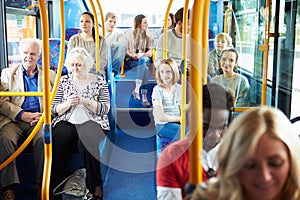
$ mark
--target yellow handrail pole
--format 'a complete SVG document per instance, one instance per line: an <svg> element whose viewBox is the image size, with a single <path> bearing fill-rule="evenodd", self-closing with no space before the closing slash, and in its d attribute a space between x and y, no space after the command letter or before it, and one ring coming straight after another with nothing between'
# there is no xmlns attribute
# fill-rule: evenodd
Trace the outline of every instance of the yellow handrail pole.
<svg viewBox="0 0 300 200"><path fill-rule="evenodd" d="M270 29L270 8L271 0L266 0L266 19L267 21L265 27L265 36L263 48L264 53L263 54L263 60L262 79L262 89L261 94L262 92L261 104L262 106L266 105L266 99L267 81L268 62L269 45Z"/></svg>
<svg viewBox="0 0 300 200"><path fill-rule="evenodd" d="M232 9L230 8L225 11L224 28L224 32L226 33L229 33L228 26L228 16L229 12L232 12Z"/></svg>
<svg viewBox="0 0 300 200"><path fill-rule="evenodd" d="M15 160L18 155L25 149L34 137L41 126L44 120L44 112L43 114L38 122L30 134L19 148L6 160L2 163L0 165L0 170L1 170L14 160ZM53 93L49 93L51 94L51 105L54 98L54 94L56 93L59 82L62 66L62 64L63 60L61 55L64 55L65 36L64 27L64 16L65 15L61 14L61 34L62 38L61 45L62 46L64 47L60 49L60 55L58 71L58 75L56 76L56 80L53 89ZM42 92L0 92L0 96L42 96L45 94ZM63 10L63 0L61 0L60 8Z"/></svg>
<svg viewBox="0 0 300 200"><path fill-rule="evenodd" d="M103 36L104 38L106 34L105 27L105 23L103 11L101 6L99 0L96 0L97 5L99 9L101 18L102 26L102 30Z"/></svg>
<svg viewBox="0 0 300 200"><path fill-rule="evenodd" d="M31 133L26 139L20 147L7 159L2 163L0 165L0 171L4 168L14 160L15 160L18 155L24 150L31 141L36 134L37 132L40 128L44 120L44 112L43 114L38 122L34 128Z"/></svg>
<svg viewBox="0 0 300 200"><path fill-rule="evenodd" d="M93 0L89 0L92 10L93 16L94 14L95 28L95 49L96 65L96 72L100 72L100 51L99 40L99 36L98 19L97 14L94 3L93 4Z"/></svg>
<svg viewBox="0 0 300 200"><path fill-rule="evenodd" d="M209 9L210 0L203 0L201 1L194 1L194 4L192 14L192 23L191 40L193 43L191 46L191 70L190 76L191 88L194 93L190 92L191 102L191 108L189 114L189 118L194 120L189 120L190 137L189 159L190 165L189 184L194 185L194 186L202 182L202 169L201 165L200 154L202 147L202 125L203 121L202 117L203 113L203 107L202 109L203 99L202 94L203 90L202 86L203 84L203 80L201 67L207 67L201 61L207 59L207 45L208 39L207 37L208 23L202 23L206 20L208 20L208 16L204 16L207 14L206 9Z"/></svg>
<svg viewBox="0 0 300 200"><path fill-rule="evenodd" d="M167 38L168 22L168 18L169 14L173 1L174 0L170 0L165 14L164 29L164 34L163 32L164 36L163 34L164 39L163 42L164 40L163 47L163 58L167 58Z"/></svg>
<svg viewBox="0 0 300 200"><path fill-rule="evenodd" d="M45 4L44 0L39 0L40 14L41 14L42 36L43 45L42 52L43 58L42 62L43 66L43 88L44 96L43 100L44 104L44 153L45 157L44 162L44 168L42 185L42 189L41 198L44 200L48 200L49 198L50 175L51 171L52 159L52 148L51 123L50 100L50 80L49 75L50 71L49 48L49 33L47 13Z"/></svg>
<svg viewBox="0 0 300 200"><path fill-rule="evenodd" d="M0 96L42 96L45 94L42 92L0 92Z"/></svg>
<svg viewBox="0 0 300 200"><path fill-rule="evenodd" d="M202 31L202 38L201 36L202 42L202 52L203 54L201 62L202 60L202 62L200 66L208 66L208 41L209 35L208 37L209 23L209 13L210 1L205 1L204 12L204 19L206 19L202 21L202 30L208 30L206 31ZM202 78L203 84L207 84L207 67L202 67Z"/></svg>
<svg viewBox="0 0 300 200"><path fill-rule="evenodd" d="M181 109L181 113L180 122L181 126L180 133L180 137L182 140L185 136L186 126L186 107L187 101L186 103L186 98L187 90L186 92L187 74L187 36L188 16L188 10L189 0L186 0L185 2L183 14L183 22L182 41L182 59L184 63L184 68L182 76L182 101L180 109Z"/></svg>

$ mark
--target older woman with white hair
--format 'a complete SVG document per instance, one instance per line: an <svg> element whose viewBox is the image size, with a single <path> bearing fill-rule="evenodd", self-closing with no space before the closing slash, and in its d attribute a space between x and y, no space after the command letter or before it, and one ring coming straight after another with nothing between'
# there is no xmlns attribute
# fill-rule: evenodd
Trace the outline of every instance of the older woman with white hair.
<svg viewBox="0 0 300 200"><path fill-rule="evenodd" d="M66 60L66 66L71 73L61 77L57 92L52 105L51 110L55 117L52 122L53 126L53 161L51 183L52 189L58 185L61 181L65 179L67 166L74 149L78 148L83 158L87 174L86 181L87 187L95 199L101 198L103 194L102 187L102 180L100 172L100 167L98 146L100 141L108 134L110 127L109 128L108 114L110 107L110 101L108 87L105 80L102 76L89 73L94 64L94 60L90 54L83 48L74 48L68 52ZM96 147L92 150L90 146ZM88 127L97 127L95 129ZM84 135L82 131L84 129Z"/></svg>

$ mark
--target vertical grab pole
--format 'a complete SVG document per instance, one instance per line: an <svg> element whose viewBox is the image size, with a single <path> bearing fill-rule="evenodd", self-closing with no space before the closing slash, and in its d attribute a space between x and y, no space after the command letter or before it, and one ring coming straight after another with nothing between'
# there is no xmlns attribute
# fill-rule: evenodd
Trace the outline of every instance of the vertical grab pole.
<svg viewBox="0 0 300 200"><path fill-rule="evenodd" d="M44 122L44 156L45 154L44 166L42 186L42 192L41 196L43 200L48 200L49 198L50 175L51 171L52 157L52 147L51 124L50 101L50 80L49 75L50 71L49 56L49 42L49 33L47 13L45 4L44 0L39 0L39 4L41 12L42 30L42 36L43 46L42 50L43 60L42 59L43 67L43 88L44 96L43 100L44 104L44 115L45 113Z"/></svg>
<svg viewBox="0 0 300 200"><path fill-rule="evenodd" d="M185 2L183 16L183 28L182 35L182 59L184 63L184 68L182 76L182 95L181 112L180 122L181 126L180 133L180 137L182 140L185 136L186 126L186 108L187 102L186 98L187 90L186 83L187 85L187 36L188 16L188 10L189 0L186 0Z"/></svg>
<svg viewBox="0 0 300 200"><path fill-rule="evenodd" d="M259 49L263 49L264 53L263 54L263 62L262 79L262 91L261 106L266 105L266 99L267 81L268 62L269 45L270 29L270 4L271 4L270 0L266 0L266 14L267 18L266 19L267 21L265 27L265 34L264 45Z"/></svg>
<svg viewBox="0 0 300 200"><path fill-rule="evenodd" d="M101 6L99 0L96 1L96 2L100 12L101 19L102 25L102 30L103 36L104 38L106 34L105 27L105 23L103 11Z"/></svg>
<svg viewBox="0 0 300 200"><path fill-rule="evenodd" d="M95 28L95 49L96 65L96 72L100 72L100 54L99 37L99 33L98 22L97 13L94 5L93 0L89 0L92 10L93 16L94 14Z"/></svg>
<svg viewBox="0 0 300 200"><path fill-rule="evenodd" d="M187 194L192 192L196 186L202 182L202 169L201 165L200 154L202 147L202 141L203 107L202 108L203 100L203 95L202 97L203 90L202 86L204 81L204 77L206 77L205 71L206 71L208 39L208 19L209 6L210 0L203 0L201 1L194 1L192 13L192 25L191 38L192 42L191 47L191 68L190 79L192 91L189 93L191 102L191 108L189 113L190 117L189 118L194 120L189 120L190 137L189 159L190 165L189 182L186 188Z"/></svg>
<svg viewBox="0 0 300 200"><path fill-rule="evenodd" d="M170 0L168 5L167 10L165 14L164 29L164 34L163 32L164 36L163 34L164 39L163 42L164 40L163 47L163 58L167 58L167 38L168 22L168 18L169 14L173 1L174 0Z"/></svg>

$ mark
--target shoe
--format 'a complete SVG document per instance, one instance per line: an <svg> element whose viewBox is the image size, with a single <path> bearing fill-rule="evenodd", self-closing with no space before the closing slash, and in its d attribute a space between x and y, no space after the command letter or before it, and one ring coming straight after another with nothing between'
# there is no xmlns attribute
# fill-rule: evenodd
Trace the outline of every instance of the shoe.
<svg viewBox="0 0 300 200"><path fill-rule="evenodd" d="M149 104L148 100L144 101L143 100L142 105L145 107L150 107L150 102Z"/></svg>
<svg viewBox="0 0 300 200"><path fill-rule="evenodd" d="M134 90L132 93L132 94L135 100L139 101L140 100L140 96L138 92L137 94Z"/></svg>
<svg viewBox="0 0 300 200"><path fill-rule="evenodd" d="M14 200L15 199L14 196L14 190L5 190L2 196L1 195L1 200Z"/></svg>

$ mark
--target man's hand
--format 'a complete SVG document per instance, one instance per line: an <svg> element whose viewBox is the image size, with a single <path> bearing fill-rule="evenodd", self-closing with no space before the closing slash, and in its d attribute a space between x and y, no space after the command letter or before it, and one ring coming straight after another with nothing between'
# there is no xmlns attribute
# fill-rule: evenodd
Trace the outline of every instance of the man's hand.
<svg viewBox="0 0 300 200"><path fill-rule="evenodd" d="M32 126L36 125L36 124L39 120L42 115L43 114L38 112L34 113L28 112L24 112L21 117L21 120L28 123Z"/></svg>

